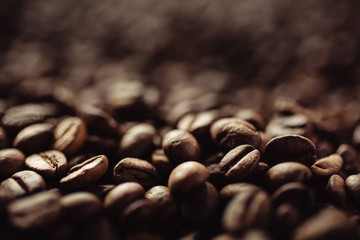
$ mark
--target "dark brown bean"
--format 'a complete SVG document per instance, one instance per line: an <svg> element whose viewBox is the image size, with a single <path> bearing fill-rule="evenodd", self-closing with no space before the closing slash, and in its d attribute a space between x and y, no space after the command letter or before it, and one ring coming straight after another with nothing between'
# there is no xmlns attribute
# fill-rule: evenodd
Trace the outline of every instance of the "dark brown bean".
<svg viewBox="0 0 360 240"><path fill-rule="evenodd" d="M329 239L336 240L348 240L353 239L352 234L350 221L344 212L341 211L334 208L326 208L310 218L297 227L294 233L293 240L325 240Z"/></svg>
<svg viewBox="0 0 360 240"><path fill-rule="evenodd" d="M348 177L346 179L345 183L347 191L348 191L351 198L353 200L356 205L360 207L360 174L355 174L357 175L351 175Z"/></svg>
<svg viewBox="0 0 360 240"><path fill-rule="evenodd" d="M343 159L343 170L349 174L355 174L359 172L360 172L360 160L358 156L358 154L355 148L350 145L346 144L341 144L336 151L336 153L340 155Z"/></svg>
<svg viewBox="0 0 360 240"><path fill-rule="evenodd" d="M20 105L7 109L2 119L2 122L5 127L14 130L19 130L29 125L43 121L44 119L48 117L57 115L59 113L59 109L56 105L48 103L38 104L34 104L30 103L28 104Z"/></svg>
<svg viewBox="0 0 360 240"><path fill-rule="evenodd" d="M343 178L336 174L333 174L329 179L326 186L326 190L327 196L331 199L333 203L340 207L346 207L347 199L346 189L345 186L345 182Z"/></svg>
<svg viewBox="0 0 360 240"><path fill-rule="evenodd" d="M293 134L305 136L310 136L312 132L313 127L308 118L308 117L303 114L299 113L289 115L281 116L276 116L271 119L266 127L265 131L267 135L271 138L272 138L285 135Z"/></svg>
<svg viewBox="0 0 360 240"><path fill-rule="evenodd" d="M69 170L68 175L60 180L60 187L66 190L74 190L83 188L87 187L98 180L104 175L107 170L109 162L105 155L99 155L94 157L93 157L80 164L76 165Z"/></svg>
<svg viewBox="0 0 360 240"><path fill-rule="evenodd" d="M60 151L67 155L70 155L75 153L81 148L85 141L87 136L87 130L84 122L80 118L74 117L67 117L58 124L54 130L54 134L55 140L53 148Z"/></svg>
<svg viewBox="0 0 360 240"><path fill-rule="evenodd" d="M307 166L311 166L315 162L316 158L316 149L314 144L308 139L302 136L298 135L286 135L284 136L276 137L270 140L267 144L265 150L265 157L268 163L272 166L279 163L284 162L298 162L303 164Z"/></svg>
<svg viewBox="0 0 360 240"><path fill-rule="evenodd" d="M166 179L168 178L170 174L174 167L165 154L163 149L158 149L154 151L151 156L151 161L150 161L158 171L161 176Z"/></svg>
<svg viewBox="0 0 360 240"><path fill-rule="evenodd" d="M53 125L49 123L40 123L36 124L32 124L32 125L26 127L19 132L15 138L13 144L13 146L22 150L25 152L30 153L38 152L43 150L47 148L52 144L53 136Z"/></svg>
<svg viewBox="0 0 360 240"><path fill-rule="evenodd" d="M150 163L144 160L139 159L135 158L124 158L115 165L113 172L113 178L115 183L118 184L125 182L136 182L143 186L146 190L154 186L159 184L160 180L159 174L154 166Z"/></svg>
<svg viewBox="0 0 360 240"><path fill-rule="evenodd" d="M51 150L40 153L31 155L25 159L25 165L30 169L34 171L39 173L41 175L46 179L52 179L61 177L66 173L67 167L67 160L64 154L56 150Z"/></svg>
<svg viewBox="0 0 360 240"><path fill-rule="evenodd" d="M57 193L44 191L15 201L8 205L8 211L10 222L14 227L21 230L42 229L51 225L60 219L60 215L61 207L59 201L61 196Z"/></svg>
<svg viewBox="0 0 360 240"><path fill-rule="evenodd" d="M248 179L253 173L260 160L260 152L251 145L241 145L229 151L224 157L219 164L221 169L229 180L233 182L238 181L243 181Z"/></svg>
<svg viewBox="0 0 360 240"><path fill-rule="evenodd" d="M154 223L153 218L154 220L156 214L154 204L150 200L146 199L139 199L126 206L119 218L119 223L122 228L126 231L134 231L138 232L139 230L148 229L152 229Z"/></svg>
<svg viewBox="0 0 360 240"><path fill-rule="evenodd" d="M188 224L197 226L210 223L210 222L214 221L215 217L216 217L219 199L218 193L215 187L211 183L207 182L203 186L199 187L196 191L194 191L185 198L181 200L180 205L180 209L181 215L185 222Z"/></svg>
<svg viewBox="0 0 360 240"><path fill-rule="evenodd" d="M106 196L104 200L104 207L108 215L114 217L119 215L127 205L136 200L144 197L145 191L143 187L139 184L135 182L126 182L118 185L109 192Z"/></svg>
<svg viewBox="0 0 360 240"><path fill-rule="evenodd" d="M261 142L261 138L259 134L253 125L247 122L240 119L234 118L224 118L218 120L211 125L210 131L212 138L222 150L228 151L240 145L245 144L249 144L257 148Z"/></svg>
<svg viewBox="0 0 360 240"><path fill-rule="evenodd" d="M34 193L45 189L46 185L44 179L38 173L28 170L24 170L22 171L16 172L16 173L12 175L12 177L5 180L5 181L1 182L0 187L1 191L8 192L12 193L15 197L19 197L28 194Z"/></svg>
<svg viewBox="0 0 360 240"><path fill-rule="evenodd" d="M0 126L0 149L5 149L8 145L8 138L6 133L3 127Z"/></svg>
<svg viewBox="0 0 360 240"><path fill-rule="evenodd" d="M100 216L102 209L102 205L100 200L93 194L86 192L75 192L77 193L72 193L62 197L60 200L61 209L62 217L65 221L73 223L78 223L82 224L88 221L92 221Z"/></svg>
<svg viewBox="0 0 360 240"><path fill-rule="evenodd" d="M250 123L255 126L256 129L262 131L265 129L266 123L264 117L253 109L240 109L235 115L235 117L241 119Z"/></svg>
<svg viewBox="0 0 360 240"><path fill-rule="evenodd" d="M16 149L10 148L8 149L4 149L0 150L0 180L10 177L13 174L23 169L25 160L25 155L20 151Z"/></svg>
<svg viewBox="0 0 360 240"><path fill-rule="evenodd" d="M264 191L257 191L255 192L244 192L240 193L233 197L224 210L222 217L222 225L225 230L232 232L241 232L250 228L255 227L263 227L267 225L270 212L270 203L269 199L267 195Z"/></svg>
<svg viewBox="0 0 360 240"><path fill-rule="evenodd" d="M312 175L311 171L309 168L302 164L297 162L285 162L276 165L269 169L264 176L264 184L265 184L271 189L275 189L286 183L293 182L303 182L309 179Z"/></svg>
<svg viewBox="0 0 360 240"><path fill-rule="evenodd" d="M121 140L119 146L119 153L121 157L133 157L138 158L143 157L150 153L154 146L155 146L155 142L157 137L157 132L155 128L151 124L145 123L140 123L133 126L126 131Z"/></svg>
<svg viewBox="0 0 360 240"><path fill-rule="evenodd" d="M168 180L168 186L172 195L177 196L185 196L198 187L204 184L209 177L210 174L206 167L199 163L194 161L190 161L181 164L174 169L171 173Z"/></svg>
<svg viewBox="0 0 360 240"><path fill-rule="evenodd" d="M324 177L328 177L339 172L342 168L343 162L343 160L341 156L337 154L333 154L329 156L318 160L310 167L312 172L314 176Z"/></svg>
<svg viewBox="0 0 360 240"><path fill-rule="evenodd" d="M223 189L222 188L219 194L222 201L226 202L226 203L231 200L234 196L240 193L240 194L244 192L246 193L250 193L257 192L262 190L261 187L258 186L253 184L247 183L234 183L226 185Z"/></svg>
<svg viewBox="0 0 360 240"><path fill-rule="evenodd" d="M189 161L198 161L200 156L200 147L197 141L193 135L183 130L172 130L165 134L162 143L162 147L166 155L173 164L177 165L184 162Z"/></svg>

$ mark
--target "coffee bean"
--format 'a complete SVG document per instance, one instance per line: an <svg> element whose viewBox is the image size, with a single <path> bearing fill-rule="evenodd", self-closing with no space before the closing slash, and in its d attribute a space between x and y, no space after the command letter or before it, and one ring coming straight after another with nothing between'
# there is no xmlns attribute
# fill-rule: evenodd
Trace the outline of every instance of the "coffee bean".
<svg viewBox="0 0 360 240"><path fill-rule="evenodd" d="M60 181L60 187L66 190L74 190L83 188L88 186L100 179L104 175L108 168L109 161L105 155L99 155L94 157L93 157L80 164L76 165L70 169L67 176L63 177Z"/></svg>
<svg viewBox="0 0 360 240"><path fill-rule="evenodd" d="M312 210L315 204L315 198L314 194L311 190L301 183L297 182L294 182L285 184L277 189L271 196L272 207L277 207L285 203L290 204L298 210L303 216Z"/></svg>
<svg viewBox="0 0 360 240"><path fill-rule="evenodd" d="M139 159L135 158L124 158L115 165L113 172L113 178L115 183L118 184L125 182L136 182L143 186L146 190L156 185L160 182L160 178L159 174L154 166L150 163L144 160Z"/></svg>
<svg viewBox="0 0 360 240"><path fill-rule="evenodd" d="M190 161L181 164L174 169L171 173L168 180L168 186L172 195L177 196L185 196L198 187L204 184L209 177L209 172L206 167L199 163L194 161Z"/></svg>
<svg viewBox="0 0 360 240"><path fill-rule="evenodd" d="M34 193L45 189L46 185L44 179L38 173L28 170L24 170L15 173L9 178L2 182L1 181L0 187L1 191L9 192L18 197L28 194Z"/></svg>
<svg viewBox="0 0 360 240"><path fill-rule="evenodd" d="M214 185L218 190L222 189L227 183L228 185L228 180L224 173L222 172L220 167L218 163L216 163L206 166L210 174L208 181Z"/></svg>
<svg viewBox="0 0 360 240"><path fill-rule="evenodd" d="M31 153L37 152L43 150L47 148L51 145L53 138L53 125L48 123L39 123L37 124L33 124L21 130L16 136L13 143L13 146L24 151L24 152Z"/></svg>
<svg viewBox="0 0 360 240"><path fill-rule="evenodd" d="M357 175L351 175L348 177L347 177L345 182L346 188L352 200L356 205L360 207L360 174L355 174Z"/></svg>
<svg viewBox="0 0 360 240"><path fill-rule="evenodd" d="M360 172L360 160L358 156L358 154L355 148L350 145L346 144L341 144L336 151L336 153L340 155L342 157L343 161L343 170L349 174L355 174L359 172Z"/></svg>
<svg viewBox="0 0 360 240"><path fill-rule="evenodd" d="M25 164L29 169L34 171L38 173L44 177L46 179L52 179L61 177L66 173L67 167L67 160L64 154L56 150L51 150L40 153L31 155L25 159Z"/></svg>
<svg viewBox="0 0 360 240"><path fill-rule="evenodd" d="M331 199L333 203L342 208L346 207L347 201L347 197L345 185L345 182L343 178L336 174L333 174L329 179L326 186L326 190L327 196Z"/></svg>
<svg viewBox="0 0 360 240"><path fill-rule="evenodd" d="M107 214L113 217L118 216L124 209L124 208L132 202L139 199L144 197L145 191L143 187L139 184L135 182L126 182L118 185L111 190L106 196L104 200L104 207L106 211Z"/></svg>
<svg viewBox="0 0 360 240"><path fill-rule="evenodd" d="M4 149L0 150L0 180L10 177L13 174L23 169L24 166L25 156L22 152L16 149L8 148L10 149Z"/></svg>
<svg viewBox="0 0 360 240"><path fill-rule="evenodd" d="M226 203L230 201L235 195L243 193L252 193L260 191L262 191L261 187L257 186L253 184L247 183L233 183L227 185L223 188L221 190L219 194L220 197L222 201Z"/></svg>
<svg viewBox="0 0 360 240"><path fill-rule="evenodd" d="M75 153L81 148L85 141L87 136L87 130L84 122L80 118L74 117L67 117L58 124L54 130L54 134L55 140L53 148L60 151L67 155L70 155Z"/></svg>
<svg viewBox="0 0 360 240"><path fill-rule="evenodd" d="M279 206L275 208L273 215L273 220L271 223L271 229L274 234L277 238L278 239L289 239L292 233L296 226L300 223L301 217L299 213L299 210L296 208L291 204L287 203L284 203Z"/></svg>
<svg viewBox="0 0 360 240"><path fill-rule="evenodd" d="M303 114L299 113L289 115L281 116L276 116L271 119L266 127L265 133L271 138L277 137L280 136L293 134L305 136L311 136L313 128L313 127L308 118L308 117Z"/></svg>
<svg viewBox="0 0 360 240"><path fill-rule="evenodd" d="M250 145L241 145L229 151L224 157L219 164L221 169L229 180L233 182L238 181L243 181L249 178L253 174L254 170L258 164L260 159L260 152Z"/></svg>
<svg viewBox="0 0 360 240"><path fill-rule="evenodd" d="M265 157L268 163L272 166L279 163L284 162L298 162L303 164L307 166L311 166L315 162L316 158L316 152L315 145L308 139L302 136L298 135L286 135L284 136L276 137L270 140L266 146L265 151Z"/></svg>
<svg viewBox="0 0 360 240"><path fill-rule="evenodd" d="M214 221L215 217L216 217L219 199L218 193L215 187L211 183L207 182L205 184L199 187L185 198L181 200L180 205L180 209L181 215L186 224L197 226L210 223L210 222Z"/></svg>
<svg viewBox="0 0 360 240"><path fill-rule="evenodd" d="M2 119L3 126L12 130L19 130L29 125L40 122L47 118L51 116L55 116L59 113L59 109L57 105L48 103L38 104L34 104L30 103L28 104L19 105L11 108L7 109Z"/></svg>
<svg viewBox="0 0 360 240"><path fill-rule="evenodd" d="M162 177L166 180L169 176L174 167L172 163L170 163L170 161L165 154L163 149L158 149L154 151L151 156L151 161L150 161L154 166Z"/></svg>
<svg viewBox="0 0 360 240"><path fill-rule="evenodd" d="M198 161L200 156L200 147L197 141L193 135L183 130L172 130L165 134L162 143L162 147L166 155L173 164L177 165L187 161Z"/></svg>
<svg viewBox="0 0 360 240"><path fill-rule="evenodd" d="M85 222L94 220L100 216L102 209L102 205L100 200L94 195L90 193L86 192L75 192L77 193L72 193L62 197L60 200L62 215L63 219L67 222L82 224Z"/></svg>
<svg viewBox="0 0 360 240"><path fill-rule="evenodd" d="M59 194L45 191L17 200L8 205L8 211L10 223L16 228L21 230L42 229L50 226L59 220L61 207L59 202L60 198Z"/></svg>
<svg viewBox="0 0 360 240"><path fill-rule="evenodd" d="M164 228L164 226L169 227L173 227L176 223L176 219L178 216L178 205L174 198L171 196L169 188L165 186L158 185L151 188L145 193L145 198L149 200L154 204L156 215L156 227L160 229L160 230ZM165 231L168 232L168 230Z"/></svg>
<svg viewBox="0 0 360 240"><path fill-rule="evenodd" d="M146 199L139 199L126 206L119 218L119 223L122 228L126 231L136 231L147 229L151 229L154 224L153 220L155 217L155 209L154 205L150 200Z"/></svg>
<svg viewBox="0 0 360 240"><path fill-rule="evenodd" d="M328 177L332 175L333 174L337 173L342 169L343 161L342 157L337 154L333 154L329 156L318 160L311 166L311 170L314 176L324 177Z"/></svg>
<svg viewBox="0 0 360 240"><path fill-rule="evenodd" d="M150 153L150 152L155 145L155 143L157 136L157 132L155 128L150 124L144 123L140 123L135 125L126 131L122 138L120 142L119 149L119 153L121 157L137 157L135 158L143 157Z"/></svg>
<svg viewBox="0 0 360 240"><path fill-rule="evenodd" d="M269 199L267 195L264 191L260 191L252 192L249 191L240 193L233 197L224 210L222 217L222 225L225 230L232 232L242 232L253 227L264 227L267 225L270 212L270 204Z"/></svg>
<svg viewBox="0 0 360 240"><path fill-rule="evenodd" d="M83 103L81 104L77 104L76 107L76 112L79 117L85 121L88 130L92 133L98 134L102 136L108 136L117 137L118 135L118 125L115 119L109 114L101 109L89 104L85 104Z"/></svg>
<svg viewBox="0 0 360 240"><path fill-rule="evenodd" d="M341 211L334 208L326 208L315 215L308 219L295 229L293 240L324 240L328 239L337 240L341 240L345 239L348 240L353 239L351 227L349 218L347 217L345 213Z"/></svg>
<svg viewBox="0 0 360 240"><path fill-rule="evenodd" d="M213 141L223 150L228 151L240 145L245 144L249 144L256 148L260 145L261 141L261 137L253 125L247 122L240 119L234 118L224 118L218 120L211 125L210 131Z"/></svg>
<svg viewBox="0 0 360 240"><path fill-rule="evenodd" d="M353 132L352 139L353 144L356 144L354 145L359 146L360 144L360 124L356 126Z"/></svg>
<svg viewBox="0 0 360 240"><path fill-rule="evenodd" d="M235 115L235 117L241 119L250 123L255 126L256 129L262 131L265 129L266 123L264 117L253 109L240 109Z"/></svg>
<svg viewBox="0 0 360 240"><path fill-rule="evenodd" d="M264 184L265 184L271 189L275 189L286 183L293 182L303 182L309 179L312 175L311 171L309 168L302 164L297 162L284 162L276 165L272 167L268 170L264 176Z"/></svg>

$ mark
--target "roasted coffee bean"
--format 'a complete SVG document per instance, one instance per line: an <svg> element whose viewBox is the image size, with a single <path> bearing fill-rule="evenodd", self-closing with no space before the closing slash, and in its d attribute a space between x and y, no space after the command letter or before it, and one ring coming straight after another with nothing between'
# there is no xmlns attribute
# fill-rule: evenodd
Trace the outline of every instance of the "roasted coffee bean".
<svg viewBox="0 0 360 240"><path fill-rule="evenodd" d="M127 205L121 214L119 218L119 223L122 228L126 231L137 231L145 229L152 229L154 223L153 218L154 220L156 214L154 204L150 200L146 199L139 199Z"/></svg>
<svg viewBox="0 0 360 240"><path fill-rule="evenodd" d="M185 196L198 187L204 184L209 177L210 174L206 167L199 163L194 161L190 161L181 164L174 169L171 173L168 180L168 186L172 195L177 196Z"/></svg>
<svg viewBox="0 0 360 240"><path fill-rule="evenodd" d="M20 151L16 149L10 148L8 149L4 149L0 150L0 180L10 177L13 174L23 169L25 160L25 155Z"/></svg>
<svg viewBox="0 0 360 240"><path fill-rule="evenodd" d="M213 221L216 217L219 199L218 193L215 187L211 183L207 182L198 188L197 187L197 191L194 191L185 198L181 200L180 205L180 209L181 215L184 220L187 224L197 226L201 225L206 224Z"/></svg>
<svg viewBox="0 0 360 240"><path fill-rule="evenodd" d="M55 104L45 103L42 104L27 104L15 106L11 108L7 109L2 119L3 126L12 130L19 130L29 125L43 121L44 119L48 117L57 115L59 113L59 109Z"/></svg>
<svg viewBox="0 0 360 240"><path fill-rule="evenodd" d="M119 215L127 205L134 201L144 197L145 191L143 187L139 184L135 182L126 182L118 185L111 190L106 196L104 200L104 207L107 214L113 217Z"/></svg>
<svg viewBox="0 0 360 240"><path fill-rule="evenodd" d="M151 188L145 193L145 198L149 200L154 204L156 215L156 223L157 227L161 229L165 226L170 226L175 224L176 223L176 219L178 216L178 204L175 200L171 195L168 187L159 185Z"/></svg>
<svg viewBox="0 0 360 240"><path fill-rule="evenodd" d="M354 145L359 146L360 144L360 124L358 124L354 130L353 132L352 139L353 144L356 144Z"/></svg>
<svg viewBox="0 0 360 240"><path fill-rule="evenodd" d="M60 151L67 155L70 155L75 153L81 148L85 141L87 136L87 130L84 122L80 118L74 117L67 117L58 124L54 130L54 134L55 140L53 148Z"/></svg>
<svg viewBox="0 0 360 240"><path fill-rule="evenodd" d="M257 192L246 191L238 194L233 197L224 210L222 217L222 225L225 230L232 232L242 232L248 229L255 227L265 227L268 222L270 211L270 203L269 199L267 195L264 191L255 191Z"/></svg>
<svg viewBox="0 0 360 240"><path fill-rule="evenodd" d="M329 179L327 183L326 190L327 196L331 199L333 203L342 208L346 207L347 199L346 189L345 186L345 182L343 178L336 174L333 174Z"/></svg>
<svg viewBox="0 0 360 240"><path fill-rule="evenodd" d="M151 156L151 164L154 165L157 170L162 177L166 179L168 178L170 174L174 167L165 154L163 149L158 149L154 151Z"/></svg>
<svg viewBox="0 0 360 240"><path fill-rule="evenodd" d="M272 207L277 207L285 203L290 204L298 209L300 214L305 214L312 210L315 204L315 197L313 192L301 183L295 182L285 184L276 190L271 196Z"/></svg>
<svg viewBox="0 0 360 240"><path fill-rule="evenodd" d="M270 167L267 163L261 162L259 162L255 168L252 175L250 177L250 181L253 182L257 182L261 181L261 180L265 174L270 168Z"/></svg>
<svg viewBox="0 0 360 240"><path fill-rule="evenodd" d="M66 173L67 167L67 160L64 154L56 150L51 150L40 153L31 155L25 159L25 164L29 169L34 171L38 173L44 177L46 179L52 179L61 177Z"/></svg>
<svg viewBox="0 0 360 240"><path fill-rule="evenodd" d="M158 138L156 129L150 124L146 123L140 123L135 125L126 131L121 140L119 146L119 153L121 157L133 157L137 158L146 156L152 150L155 145L156 140L157 136Z"/></svg>
<svg viewBox="0 0 360 240"><path fill-rule="evenodd" d="M351 175L348 177L347 177L345 182L346 188L352 200L356 205L360 207L360 174L355 174L357 175Z"/></svg>
<svg viewBox="0 0 360 240"><path fill-rule="evenodd" d="M16 228L21 230L42 229L50 226L58 221L60 217L61 206L59 201L61 196L57 193L45 191L17 200L9 204L8 208L9 219L11 224Z"/></svg>
<svg viewBox="0 0 360 240"><path fill-rule="evenodd" d="M266 124L265 120L261 114L252 109L240 109L235 115L235 117L241 119L250 123L255 126L256 129L262 131L265 129Z"/></svg>
<svg viewBox="0 0 360 240"><path fill-rule="evenodd" d="M306 166L300 163L296 162L284 162L276 165L272 167L268 170L264 176L264 184L270 188L271 189L275 189L286 183L293 182L303 182L311 178L312 174L310 169Z"/></svg>
<svg viewBox="0 0 360 240"><path fill-rule="evenodd" d="M342 157L337 154L333 154L329 156L318 160L310 167L312 172L314 176L323 177L328 177L332 175L333 174L337 173L342 169L343 161Z"/></svg>
<svg viewBox="0 0 360 240"><path fill-rule="evenodd" d="M257 186L253 184L247 183L234 183L226 185L224 188L223 187L219 193L220 199L226 203L230 201L235 195L243 193L254 193L260 191L262 191L261 187Z"/></svg>
<svg viewBox="0 0 360 240"><path fill-rule="evenodd" d="M85 121L88 131L97 135L107 136L109 135L113 137L117 137L118 135L118 125L115 119L109 114L101 109L89 104L85 104L84 103L80 104L76 104L76 112L79 117Z"/></svg>
<svg viewBox="0 0 360 240"><path fill-rule="evenodd" d="M113 172L113 178L115 183L118 184L125 182L136 182L143 186L146 190L154 186L159 184L160 180L159 174L154 166L150 163L144 160L139 159L135 158L124 158L115 165Z"/></svg>
<svg viewBox="0 0 360 240"><path fill-rule="evenodd" d="M242 181L246 180L253 174L254 170L258 164L260 159L260 152L251 145L241 145L229 151L224 157L219 164L221 169L225 175L231 182Z"/></svg>
<svg viewBox="0 0 360 240"><path fill-rule="evenodd" d="M275 236L279 239L289 239L292 233L296 226L300 223L301 219L299 212L300 211L291 204L285 203L275 208L273 215L273 220L271 223L271 229Z"/></svg>
<svg viewBox="0 0 360 240"><path fill-rule="evenodd" d="M36 124L33 124L21 130L14 139L13 146L27 153L32 153L37 152L43 150L47 148L51 145L53 138L53 125L49 123L40 123Z"/></svg>
<svg viewBox="0 0 360 240"><path fill-rule="evenodd" d="M214 142L223 150L228 151L240 145L245 144L249 144L256 148L260 145L261 141L260 133L258 133L253 125L243 120L235 118L224 118L220 119L213 123L210 129L211 136Z"/></svg>
<svg viewBox="0 0 360 240"><path fill-rule="evenodd" d="M271 138L272 138L285 135L293 134L305 136L310 137L312 133L313 127L308 118L308 117L303 114L299 113L289 115L281 116L276 116L271 119L266 127L265 131L267 135Z"/></svg>
<svg viewBox="0 0 360 240"><path fill-rule="evenodd" d="M340 155L343 159L343 170L349 174L355 174L359 172L360 172L360 160L358 156L358 154L355 148L350 145L346 144L341 144L336 151L336 153Z"/></svg>
<svg viewBox="0 0 360 240"><path fill-rule="evenodd" d="M88 221L92 221L100 216L102 209L102 205L100 200L93 194L86 192L75 192L77 193L72 193L62 197L60 200L62 218L67 222L83 224L83 223Z"/></svg>
<svg viewBox="0 0 360 240"><path fill-rule="evenodd" d="M353 239L353 233L349 219L344 212L341 211L334 208L326 208L319 212L315 215L308 219L299 226L296 229L293 236L293 240L325 240L329 239L336 240L348 240Z"/></svg>
<svg viewBox="0 0 360 240"><path fill-rule="evenodd" d="M74 190L83 188L87 187L98 180L104 175L108 168L109 161L105 155L99 155L94 157L93 157L80 164L76 165L70 169L67 176L63 177L60 181L60 187L66 190Z"/></svg>
<svg viewBox="0 0 360 240"><path fill-rule="evenodd" d="M162 147L166 155L173 164L177 165L187 161L198 161L200 156L200 147L197 141L193 135L183 130L172 130L165 134L162 143Z"/></svg>
<svg viewBox="0 0 360 240"><path fill-rule="evenodd" d="M28 194L34 193L45 189L46 185L44 179L38 173L28 170L24 170L15 173L9 178L2 182L1 181L0 187L1 191L8 192L12 193L14 196L19 197Z"/></svg>
<svg viewBox="0 0 360 240"><path fill-rule="evenodd" d="M286 162L298 162L303 164L307 166L311 166L315 162L316 158L316 152L315 145L308 139L302 136L298 135L286 135L284 136L276 137L270 140L266 146L265 151L265 157L268 163L272 166L279 163Z"/></svg>

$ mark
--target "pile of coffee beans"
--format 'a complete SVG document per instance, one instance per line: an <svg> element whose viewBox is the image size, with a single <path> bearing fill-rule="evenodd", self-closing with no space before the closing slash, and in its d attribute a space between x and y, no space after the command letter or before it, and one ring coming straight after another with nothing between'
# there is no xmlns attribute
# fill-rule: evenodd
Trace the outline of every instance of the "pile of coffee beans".
<svg viewBox="0 0 360 240"><path fill-rule="evenodd" d="M270 102L247 108L222 99L232 90L210 91L195 85L171 86L167 92L161 84L115 79L103 82L86 83L78 90L70 84L48 79L27 84L26 80L15 82L1 98L0 157L0 239L193 239L286 239L295 240L360 239L360 192L359 125L354 120L327 116L327 111L287 97L262 98ZM33 91L45 84L52 87L44 92Z"/></svg>

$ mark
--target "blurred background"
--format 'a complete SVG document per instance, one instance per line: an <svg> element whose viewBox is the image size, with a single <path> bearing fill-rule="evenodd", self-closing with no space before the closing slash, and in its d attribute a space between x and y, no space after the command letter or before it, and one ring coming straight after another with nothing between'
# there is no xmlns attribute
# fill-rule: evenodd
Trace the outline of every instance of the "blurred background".
<svg viewBox="0 0 360 240"><path fill-rule="evenodd" d="M174 116L166 117L171 122L185 112L210 109L224 103L244 107L250 107L267 114L272 111L275 100L281 97L290 97L302 105L325 114L323 119L340 115L342 122L344 117L350 126L354 126L360 116L360 51L359 47L360 27L360 2L356 0L337 1L333 0L304 1L268 0L198 0L194 1L156 0L80 0L76 1L66 0L0 0L0 96L4 98L24 96L28 94L45 95L60 86L72 90L79 99L98 106L140 98L151 106L161 106L160 112L167 113L172 110Z"/></svg>

